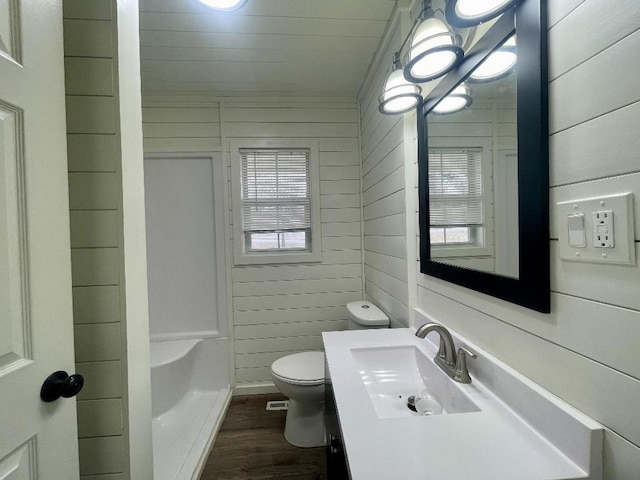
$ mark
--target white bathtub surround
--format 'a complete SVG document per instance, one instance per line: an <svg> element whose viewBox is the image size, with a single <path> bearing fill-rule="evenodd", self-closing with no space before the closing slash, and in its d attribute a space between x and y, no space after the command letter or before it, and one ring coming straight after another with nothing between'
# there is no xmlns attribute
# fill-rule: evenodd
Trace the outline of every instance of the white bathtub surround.
<svg viewBox="0 0 640 480"><path fill-rule="evenodd" d="M177 154L149 154L145 158L145 185L149 298L151 349L151 372L153 423L154 480L190 480L199 476L231 397L231 354L229 350L226 281L224 201L224 168L221 154Z"/></svg>
<svg viewBox="0 0 640 480"><path fill-rule="evenodd" d="M456 384L438 369L431 369L431 376L440 375L473 404L474 408L449 409L445 403L445 413L436 416L400 415L381 418L364 383L354 350L379 348L381 353L400 347L415 348L416 354L431 362L438 350L430 333L427 340L416 337L414 328L364 331L330 332L323 334L328 366L332 380L345 448L352 480L375 480L401 476L405 478L471 478L479 480L561 479L570 480L583 479L602 480L602 427L487 353L452 332L457 347L465 346L479 357L469 362L472 384ZM417 325L433 321L416 309ZM433 385L434 378L425 378L426 385Z"/></svg>
<svg viewBox="0 0 640 480"><path fill-rule="evenodd" d="M198 476L219 429L231 398L231 392L228 380L229 363L228 339L183 340L151 343L151 375L153 416L154 480L190 480Z"/></svg>
<svg viewBox="0 0 640 480"><path fill-rule="evenodd" d="M145 156L145 191L146 211L150 333L152 341L159 341L183 338L225 337L228 330L227 320L224 200L224 169L221 154L155 154Z"/></svg>

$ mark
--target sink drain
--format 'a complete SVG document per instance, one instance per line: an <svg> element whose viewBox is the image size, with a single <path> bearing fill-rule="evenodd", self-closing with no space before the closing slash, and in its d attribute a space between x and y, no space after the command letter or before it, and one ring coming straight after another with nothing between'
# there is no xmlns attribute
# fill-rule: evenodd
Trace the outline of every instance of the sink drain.
<svg viewBox="0 0 640 480"><path fill-rule="evenodd" d="M407 398L407 407L414 412L418 413L415 405L415 395L412 395Z"/></svg>

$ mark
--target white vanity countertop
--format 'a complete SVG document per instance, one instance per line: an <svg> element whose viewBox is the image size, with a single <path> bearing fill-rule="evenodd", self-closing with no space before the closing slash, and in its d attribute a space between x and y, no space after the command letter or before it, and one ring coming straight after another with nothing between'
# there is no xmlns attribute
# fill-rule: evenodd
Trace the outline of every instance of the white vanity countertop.
<svg viewBox="0 0 640 480"><path fill-rule="evenodd" d="M599 425L486 353L455 335L456 347L464 345L479 355L477 360L469 360L472 384L456 384L482 410L478 412L379 419L359 373L351 348L414 345L432 359L437 350L431 342L416 337L414 329L382 329L323 333L327 363L332 381L345 449L352 480L368 480L397 478L437 480L447 479L462 480L544 480L601 479L602 445L602 431Z"/></svg>

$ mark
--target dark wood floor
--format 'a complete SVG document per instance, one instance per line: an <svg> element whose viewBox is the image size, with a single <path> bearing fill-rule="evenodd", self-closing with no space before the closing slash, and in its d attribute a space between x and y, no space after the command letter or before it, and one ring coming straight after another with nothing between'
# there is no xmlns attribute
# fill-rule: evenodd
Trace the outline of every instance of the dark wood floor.
<svg viewBox="0 0 640 480"><path fill-rule="evenodd" d="M297 448L287 443L283 436L286 411L265 411L267 400L281 400L286 398L278 394L234 396L200 480L325 480L325 448Z"/></svg>

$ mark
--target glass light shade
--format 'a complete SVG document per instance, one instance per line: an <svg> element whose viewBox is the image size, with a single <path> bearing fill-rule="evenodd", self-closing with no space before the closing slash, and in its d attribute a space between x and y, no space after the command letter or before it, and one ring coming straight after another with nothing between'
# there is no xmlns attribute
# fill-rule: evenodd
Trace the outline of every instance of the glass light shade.
<svg viewBox="0 0 640 480"><path fill-rule="evenodd" d="M236 10L242 7L248 0L196 0L200 3L210 8L215 10L226 11Z"/></svg>
<svg viewBox="0 0 640 480"><path fill-rule="evenodd" d="M462 84L461 84L445 97L435 106L433 107L432 112L436 114L447 114L454 113L470 106L472 102L472 99L469 88Z"/></svg>
<svg viewBox="0 0 640 480"><path fill-rule="evenodd" d="M501 47L490 54L470 75L469 80L478 83L491 81L507 75L513 70L517 62L517 57L515 37L510 37Z"/></svg>
<svg viewBox="0 0 640 480"><path fill-rule="evenodd" d="M413 34L411 45L406 61L405 76L407 80L418 82L432 80L445 74L455 66L464 54L461 48L457 46L453 35L445 24L441 20L434 18L427 18L420 23Z"/></svg>
<svg viewBox="0 0 640 480"><path fill-rule="evenodd" d="M404 113L416 107L420 99L421 88L407 81L404 77L402 69L395 69L389 76L385 84L383 93L379 99L379 112L386 114L397 114Z"/></svg>
<svg viewBox="0 0 640 480"><path fill-rule="evenodd" d="M499 15L515 5L520 0L451 0L447 5L445 15L448 22L452 25L458 27L469 27L478 25Z"/></svg>
<svg viewBox="0 0 640 480"><path fill-rule="evenodd" d="M495 12L497 12L504 8L508 4L513 3L513 0L458 0L456 4L456 13L463 18L473 18L486 15L490 15Z"/></svg>

